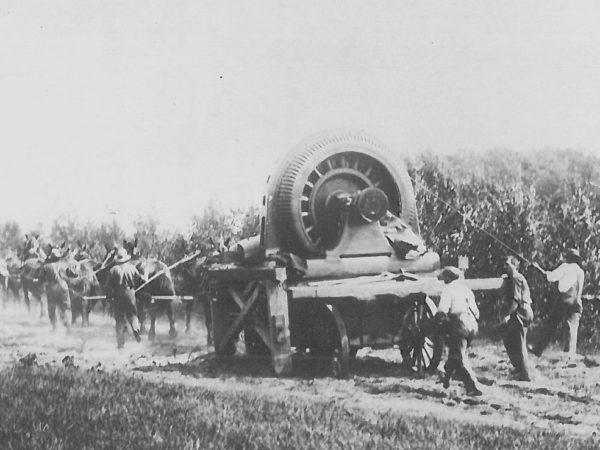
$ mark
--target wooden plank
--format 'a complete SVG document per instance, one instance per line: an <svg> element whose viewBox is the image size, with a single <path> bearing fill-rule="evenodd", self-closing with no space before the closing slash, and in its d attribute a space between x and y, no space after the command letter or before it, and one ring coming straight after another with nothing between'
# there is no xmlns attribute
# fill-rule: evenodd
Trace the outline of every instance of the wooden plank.
<svg viewBox="0 0 600 450"><path fill-rule="evenodd" d="M288 374L292 372L291 340L289 326L288 297L285 287L285 283L287 277L285 268L278 268L276 271L276 281L265 281L265 289L268 301L269 317L269 335L273 369L277 375Z"/></svg>
<svg viewBox="0 0 600 450"><path fill-rule="evenodd" d="M259 296L259 285L257 285L244 305L242 310L231 325L225 332L220 342L218 342L218 352L222 352L224 348L227 343L239 329L239 327L256 301Z"/></svg>
<svg viewBox="0 0 600 450"><path fill-rule="evenodd" d="M106 296L82 296L81 298L84 300L105 300L106 298Z"/></svg>
<svg viewBox="0 0 600 450"><path fill-rule="evenodd" d="M380 281L370 284L366 283L358 285L354 284L347 285L343 284L333 285L328 284L323 286L317 284L311 283L312 285L302 285L290 287L289 291L293 300L324 298L344 298L349 297L367 301L376 300L377 296L388 295L403 297L418 293L424 293L430 296L437 297L441 294L444 283L436 278L424 278L414 281ZM491 290L497 290L502 286L503 278L489 278L487 279L471 279L463 280L473 291Z"/></svg>
<svg viewBox="0 0 600 450"><path fill-rule="evenodd" d="M263 280L276 280L276 269L274 264L261 267L245 267L230 265L216 265L209 268L207 272L207 277L210 279L222 281L240 281Z"/></svg>
<svg viewBox="0 0 600 450"><path fill-rule="evenodd" d="M169 295L158 295L160 296L153 295L152 298L154 300L163 300L184 301L192 301L196 299L196 297L192 296Z"/></svg>
<svg viewBox="0 0 600 450"><path fill-rule="evenodd" d="M268 329L268 328L264 326L260 326L255 324L252 328L259 336L263 342L269 349L272 353L273 350Z"/></svg>
<svg viewBox="0 0 600 450"><path fill-rule="evenodd" d="M152 296L152 300L163 300L184 301L193 301L197 298L193 296L170 295L165 295L163 296ZM106 296L82 296L81 298L85 300L103 300L107 298Z"/></svg>
<svg viewBox="0 0 600 450"><path fill-rule="evenodd" d="M220 298L224 293L220 287L219 283L213 281L209 283L210 305L210 312L212 319L212 327L213 341L215 344L215 353L222 354L223 351L219 352L216 343L220 343L227 329L227 324L229 323L225 306L225 302Z"/></svg>
<svg viewBox="0 0 600 450"><path fill-rule="evenodd" d="M467 279L463 280L471 290L475 291L496 290L501 288L505 278L489 278Z"/></svg>
<svg viewBox="0 0 600 450"><path fill-rule="evenodd" d="M244 303L240 296L232 287L228 287L228 291L230 295L235 302L242 311L244 307Z"/></svg>

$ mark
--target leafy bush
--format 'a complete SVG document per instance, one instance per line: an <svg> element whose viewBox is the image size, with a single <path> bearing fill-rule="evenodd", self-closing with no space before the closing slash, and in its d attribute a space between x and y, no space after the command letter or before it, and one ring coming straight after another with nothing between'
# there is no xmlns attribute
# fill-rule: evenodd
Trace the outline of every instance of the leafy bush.
<svg viewBox="0 0 600 450"><path fill-rule="evenodd" d="M600 206L599 189L593 182L598 176L599 158L572 151L548 151L523 154L507 151L495 151L482 154L460 153L443 158L429 154L420 155L410 163L410 174L414 181L423 235L430 246L441 255L443 264L456 264L459 255L468 255L470 260L467 277L492 277L500 275L503 255L516 253L524 259L522 270L528 279L532 291L538 323L547 315L550 290L546 281L529 263L536 262L549 269L559 265L562 252L569 247L577 247L581 251L586 278L584 293L595 295L599 292L600 262ZM599 323L593 307L588 305L582 321L582 336L600 340L596 335ZM492 307L486 304L484 319L492 322L499 308L497 304Z"/></svg>

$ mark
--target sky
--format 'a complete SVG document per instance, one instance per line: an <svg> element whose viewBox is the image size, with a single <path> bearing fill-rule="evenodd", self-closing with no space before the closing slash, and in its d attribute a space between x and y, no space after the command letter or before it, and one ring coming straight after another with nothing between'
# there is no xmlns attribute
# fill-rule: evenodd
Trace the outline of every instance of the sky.
<svg viewBox="0 0 600 450"><path fill-rule="evenodd" d="M385 142L393 151L408 154L429 150L442 153L460 150L571 148L600 154L600 4L593 2L464 1L400 1L312 0L306 1L92 0L0 1L0 191L3 198L0 221L17 220L26 228L64 214L84 220L129 222L139 215L152 215L167 227L184 230L211 199L227 208L259 203L263 186L279 155L309 135L331 128L361 129Z"/></svg>

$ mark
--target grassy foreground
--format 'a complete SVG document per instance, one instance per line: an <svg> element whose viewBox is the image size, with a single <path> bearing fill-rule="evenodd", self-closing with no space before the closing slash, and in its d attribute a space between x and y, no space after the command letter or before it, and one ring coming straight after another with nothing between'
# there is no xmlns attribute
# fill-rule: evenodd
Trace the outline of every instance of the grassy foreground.
<svg viewBox="0 0 600 450"><path fill-rule="evenodd" d="M205 389L149 382L137 377L72 368L32 366L28 367L20 365L0 371L0 447L11 449L100 449L104 448L141 449L159 448L188 449L234 448L255 449L304 448L343 449L383 448L404 449L534 448L543 449L595 448L596 442L558 433L537 430L517 431L510 428L463 424L431 418L396 417L383 413L378 420L369 419L362 412L331 402L309 402L294 398L278 401L268 400L249 393L219 393Z"/></svg>

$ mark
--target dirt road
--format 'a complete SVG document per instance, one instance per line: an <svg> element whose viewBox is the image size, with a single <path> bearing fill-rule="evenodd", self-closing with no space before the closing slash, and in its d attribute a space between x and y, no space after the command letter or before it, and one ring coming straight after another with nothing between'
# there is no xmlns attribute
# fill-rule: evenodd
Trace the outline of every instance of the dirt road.
<svg viewBox="0 0 600 450"><path fill-rule="evenodd" d="M513 427L541 427L589 436L600 431L600 369L597 355L580 356L575 360L567 360L559 352L550 350L541 358L532 357L536 378L531 382L510 381L510 367L501 344L476 340L470 356L477 374L483 385L484 395L479 398L468 398L457 381L445 391L436 375L421 375L408 372L401 366L399 352L393 349L375 352L361 350L353 366L353 377L348 380L338 380L324 376L315 377L312 365L300 360L294 362L296 370L293 377L275 378L264 361L242 357L225 360L214 358L206 346L206 332L200 317L196 316L191 333L184 333L182 320L178 322L179 336L173 339L168 336L168 323L164 317L157 324L157 339L152 343L146 339L137 344L129 334L124 350L116 350L114 321L98 312L92 312L89 329L76 325L68 335L62 327L53 332L46 318L42 319L18 306L0 311L0 364L5 366L34 353L38 364L60 364L71 361L82 369L121 370L145 377L150 382L160 381L207 387L218 390L246 390L278 399L291 395L330 401L364 409L366 417L376 418L391 411L419 416L431 415L446 419L501 424Z"/></svg>

